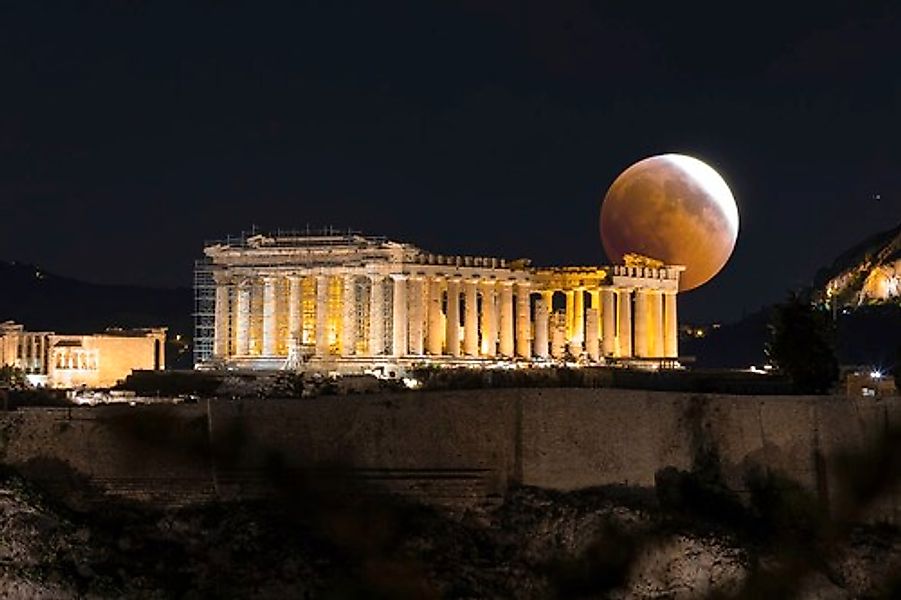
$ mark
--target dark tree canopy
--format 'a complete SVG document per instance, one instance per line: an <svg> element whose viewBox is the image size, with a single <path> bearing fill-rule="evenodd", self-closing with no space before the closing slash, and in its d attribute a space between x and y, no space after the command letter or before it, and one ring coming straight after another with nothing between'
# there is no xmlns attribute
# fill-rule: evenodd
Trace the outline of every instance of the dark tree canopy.
<svg viewBox="0 0 901 600"><path fill-rule="evenodd" d="M19 368L9 365L2 365L0 368L0 389L7 388L12 388L14 389L24 387L26 383L24 372Z"/></svg>
<svg viewBox="0 0 901 600"><path fill-rule="evenodd" d="M827 310L817 307L800 295L791 293L786 301L774 307L769 327L769 337L766 348L767 356L777 367L791 378L797 393L826 393L838 378L838 365L835 353L835 327Z"/></svg>

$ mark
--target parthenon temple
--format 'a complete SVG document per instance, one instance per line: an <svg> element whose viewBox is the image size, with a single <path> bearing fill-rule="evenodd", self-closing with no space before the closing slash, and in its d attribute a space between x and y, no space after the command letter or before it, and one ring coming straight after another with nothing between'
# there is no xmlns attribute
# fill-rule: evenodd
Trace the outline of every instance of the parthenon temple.
<svg viewBox="0 0 901 600"><path fill-rule="evenodd" d="M435 255L408 244L353 233L341 234L329 230L319 234L295 232L235 238L207 244L196 268L198 365L262 369L328 368L348 372L359 371L386 362L409 365L423 363L478 366L507 362L522 364L557 364L564 361L585 364L644 361L673 364L678 355L676 295L682 266L640 265L533 267L529 261L476 256Z"/></svg>

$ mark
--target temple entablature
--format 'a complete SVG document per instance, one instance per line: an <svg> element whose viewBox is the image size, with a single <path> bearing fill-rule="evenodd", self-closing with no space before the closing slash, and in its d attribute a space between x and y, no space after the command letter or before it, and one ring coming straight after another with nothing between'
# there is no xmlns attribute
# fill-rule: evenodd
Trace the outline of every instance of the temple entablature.
<svg viewBox="0 0 901 600"><path fill-rule="evenodd" d="M612 281L614 286L645 287L656 289L669 290L674 292L678 290L680 275L685 270L685 266L675 265L668 265L659 267L617 265L613 267L613 274Z"/></svg>

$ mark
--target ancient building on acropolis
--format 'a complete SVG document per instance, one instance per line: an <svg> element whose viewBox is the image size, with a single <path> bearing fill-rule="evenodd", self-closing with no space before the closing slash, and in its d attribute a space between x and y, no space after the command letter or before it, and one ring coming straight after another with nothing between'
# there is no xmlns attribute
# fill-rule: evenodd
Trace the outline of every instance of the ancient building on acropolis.
<svg viewBox="0 0 901 600"><path fill-rule="evenodd" d="M111 328L102 333L70 335L44 331L27 331L23 325L10 321L0 322L0 366L9 366L21 369L26 377L33 385L60 388L110 388L136 370L161 370L165 368L165 350L166 328L130 329Z"/></svg>
<svg viewBox="0 0 901 600"><path fill-rule="evenodd" d="M236 238L208 244L196 270L197 307L196 365L264 369L327 369L354 373L384 363L407 365L422 363L485 365L507 362L553 364L564 360L592 365L618 361L674 364L678 354L676 297L681 267L639 265L534 267L526 260L506 260L492 257L435 255L411 245L381 238L327 231L320 234L294 232Z"/></svg>

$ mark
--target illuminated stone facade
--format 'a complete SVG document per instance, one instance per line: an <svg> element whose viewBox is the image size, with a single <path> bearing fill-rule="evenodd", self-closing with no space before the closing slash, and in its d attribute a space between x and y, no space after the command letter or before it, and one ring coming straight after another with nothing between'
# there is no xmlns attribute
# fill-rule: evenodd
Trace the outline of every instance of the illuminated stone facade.
<svg viewBox="0 0 901 600"><path fill-rule="evenodd" d="M48 367L48 353L50 332L29 332L24 330L24 326L10 321L0 322L0 366L12 366L20 369L27 375L45 375Z"/></svg>
<svg viewBox="0 0 901 600"><path fill-rule="evenodd" d="M433 363L478 365L512 361L546 364L567 360L593 365L618 360L674 361L678 357L676 296L681 267L614 266L610 267L533 267L525 260L512 261L488 257L435 255L409 245L361 235L287 234L271 236L262 235L206 245L205 252L215 288L211 360L200 366L221 365L251 368L322 368L355 371L388 362L399 364Z"/></svg>
<svg viewBox="0 0 901 600"><path fill-rule="evenodd" d="M125 378L134 370L159 370L164 368L166 328L129 330L112 329L100 334L82 335L62 335L49 332L26 332L23 326L12 322L0 323L0 365L10 365L22 369L32 383L57 388L109 388Z"/></svg>

